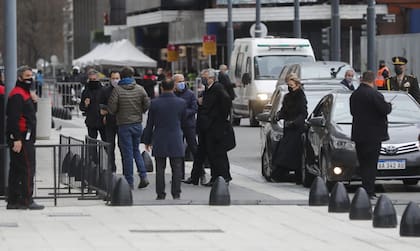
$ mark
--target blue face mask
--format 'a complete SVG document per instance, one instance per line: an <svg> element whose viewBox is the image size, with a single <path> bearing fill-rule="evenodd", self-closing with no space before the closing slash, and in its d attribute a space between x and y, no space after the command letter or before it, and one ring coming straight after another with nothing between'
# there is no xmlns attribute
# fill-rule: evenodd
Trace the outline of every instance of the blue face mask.
<svg viewBox="0 0 420 251"><path fill-rule="evenodd" d="M181 91L185 89L186 87L185 82L179 82L177 85L177 89Z"/></svg>

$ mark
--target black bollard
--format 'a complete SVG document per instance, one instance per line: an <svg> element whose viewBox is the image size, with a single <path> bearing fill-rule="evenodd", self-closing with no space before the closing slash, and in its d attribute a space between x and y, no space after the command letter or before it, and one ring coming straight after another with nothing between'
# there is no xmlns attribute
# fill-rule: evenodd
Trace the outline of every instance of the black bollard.
<svg viewBox="0 0 420 251"><path fill-rule="evenodd" d="M325 183L321 177L317 176L312 183L310 190L309 197L309 205L312 206L321 206L328 205L329 199L329 192L327 187Z"/></svg>
<svg viewBox="0 0 420 251"><path fill-rule="evenodd" d="M228 185L224 179L223 177L219 176L214 183L210 192L209 206L210 205L230 205L230 195Z"/></svg>
<svg viewBox="0 0 420 251"><path fill-rule="evenodd" d="M359 187L356 192L351 203L349 217L352 220L371 220L372 218L372 206L368 195L365 189L361 187Z"/></svg>
<svg viewBox="0 0 420 251"><path fill-rule="evenodd" d="M397 218L395 209L390 199L385 195L381 195L378 200L375 207L373 214L373 227L380 228L395 228L397 225Z"/></svg>
<svg viewBox="0 0 420 251"><path fill-rule="evenodd" d="M420 209L412 200L405 209L401 219L400 226L400 236L413 237L420 237Z"/></svg>
<svg viewBox="0 0 420 251"><path fill-rule="evenodd" d="M114 206L131 206L133 203L132 191L128 183L124 177L120 177L117 181L117 182L115 186L112 191L111 200L111 205Z"/></svg>
<svg viewBox="0 0 420 251"><path fill-rule="evenodd" d="M344 184L340 182L337 182L333 188L331 194L329 201L328 210L328 212L334 212L338 213L345 212L349 212L350 206L350 200Z"/></svg>

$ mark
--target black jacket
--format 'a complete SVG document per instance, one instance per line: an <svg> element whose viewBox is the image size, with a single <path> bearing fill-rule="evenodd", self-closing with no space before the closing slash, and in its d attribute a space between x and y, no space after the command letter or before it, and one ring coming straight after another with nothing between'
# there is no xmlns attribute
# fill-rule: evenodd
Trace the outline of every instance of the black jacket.
<svg viewBox="0 0 420 251"><path fill-rule="evenodd" d="M392 108L391 104L385 101L384 96L379 92L365 83L361 83L357 89L352 94L350 98L350 111L353 118L351 139L356 142L374 142L389 140L388 131L387 114L391 113Z"/></svg>
<svg viewBox="0 0 420 251"><path fill-rule="evenodd" d="M346 87L350 90L354 91L354 85L350 85L347 81L346 79L343 79L340 83Z"/></svg>
<svg viewBox="0 0 420 251"><path fill-rule="evenodd" d="M105 87L101 93L100 106L100 108L104 109L108 111L108 114L105 116L106 122L105 126L108 127L113 128L117 127L115 114L112 114L108 106L108 101L114 88L112 85L108 85L110 86Z"/></svg>
<svg viewBox="0 0 420 251"><path fill-rule="evenodd" d="M3 119L5 118L4 113L4 101L5 101L4 97L5 93L5 89L3 85L0 84L0 117L2 122L0 124L0 134L3 134L1 135L0 136L0 144L3 144L4 142L4 122L3 124L4 120Z"/></svg>
<svg viewBox="0 0 420 251"><path fill-rule="evenodd" d="M181 92L177 91L176 90L175 95L180 98L181 98L186 101L186 120L184 125L182 126L185 128L195 128L196 126L196 116L198 107L197 103L197 99L194 93L190 90L186 88Z"/></svg>
<svg viewBox="0 0 420 251"><path fill-rule="evenodd" d="M8 99L7 108L7 138L9 141L24 140L30 140L35 141L36 135L36 110L32 99L30 93L30 87L28 84L17 82L15 87L14 87L9 95ZM30 134L26 133L30 131ZM28 135L30 138L26 138Z"/></svg>
<svg viewBox="0 0 420 251"><path fill-rule="evenodd" d="M230 80L229 76L227 74L223 73L220 72L218 76L218 80L224 87L231 99L231 100L235 99L236 96L233 89L234 87L234 86Z"/></svg>
<svg viewBox="0 0 420 251"><path fill-rule="evenodd" d="M300 88L295 91L292 91L286 94L283 100L281 109L276 115L276 120L285 119L285 129L296 129L299 131L304 131L305 120L308 114L307 111L307 100L304 91Z"/></svg>
<svg viewBox="0 0 420 251"><path fill-rule="evenodd" d="M86 88L82 91L81 101L79 105L80 110L84 112L86 116L85 123L88 127L96 128L100 128L104 127L103 122L103 117L100 113L100 103L102 96L103 88L101 82L97 81L91 81L86 84ZM85 101L88 97L90 100L89 106L85 107Z"/></svg>

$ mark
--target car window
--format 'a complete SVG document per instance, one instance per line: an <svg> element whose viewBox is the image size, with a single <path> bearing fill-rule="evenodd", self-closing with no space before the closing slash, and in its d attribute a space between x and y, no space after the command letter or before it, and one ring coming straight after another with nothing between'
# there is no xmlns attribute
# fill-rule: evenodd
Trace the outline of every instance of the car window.
<svg viewBox="0 0 420 251"><path fill-rule="evenodd" d="M326 79L333 78L332 73L335 73L337 79L343 79L347 70L352 69L350 65L333 66L329 65L303 65L300 69L299 75L301 79Z"/></svg>
<svg viewBox="0 0 420 251"><path fill-rule="evenodd" d="M243 56L244 54L242 53L238 53L238 55L236 61L235 76L239 78L241 77L242 71L242 66Z"/></svg>
<svg viewBox="0 0 420 251"><path fill-rule="evenodd" d="M263 56L256 56L254 59L255 80L274 79L278 79L280 73L284 65L287 64L299 62L312 62L313 58L308 56L296 55L267 55Z"/></svg>

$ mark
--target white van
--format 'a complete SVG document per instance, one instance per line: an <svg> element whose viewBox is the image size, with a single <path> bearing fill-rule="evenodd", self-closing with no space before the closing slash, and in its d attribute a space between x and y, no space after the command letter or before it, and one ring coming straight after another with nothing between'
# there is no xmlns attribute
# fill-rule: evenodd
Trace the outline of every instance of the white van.
<svg viewBox="0 0 420 251"><path fill-rule="evenodd" d="M236 97L233 101L232 120L233 124L240 125L240 119L250 117L250 126L258 126L258 122L254 117L263 110L264 105L268 103L275 88L279 74L285 64L304 62L316 62L311 44L307 39L263 37L263 38L243 38L235 40L229 68L229 76L232 81L236 83L235 93Z"/></svg>

